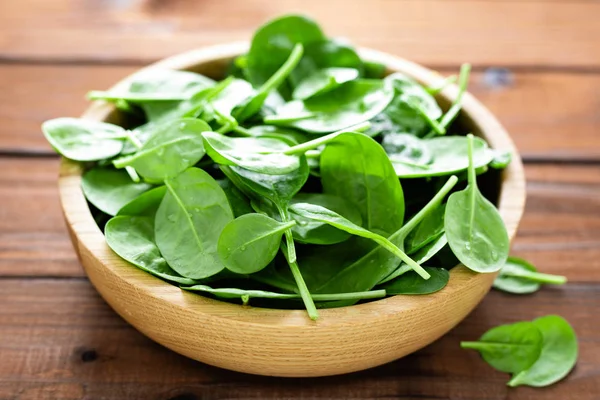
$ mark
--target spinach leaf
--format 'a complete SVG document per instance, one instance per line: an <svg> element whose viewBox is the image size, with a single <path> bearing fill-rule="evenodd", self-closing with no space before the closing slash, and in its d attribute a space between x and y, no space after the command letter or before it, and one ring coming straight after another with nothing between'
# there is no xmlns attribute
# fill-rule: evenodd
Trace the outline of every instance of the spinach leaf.
<svg viewBox="0 0 600 400"><path fill-rule="evenodd" d="M405 243L407 254L412 254L417 252L428 244L437 239L444 231L444 223L445 205L441 205L424 219L407 237Z"/></svg>
<svg viewBox="0 0 600 400"><path fill-rule="evenodd" d="M247 58L247 65L246 72L250 82L256 87L266 82L288 58L296 44L301 44L305 46L313 42L319 42L325 40L325 36L316 22L306 17L298 15L286 15L270 21L258 29L253 36Z"/></svg>
<svg viewBox="0 0 600 400"><path fill-rule="evenodd" d="M402 189L389 160L380 145L371 138L365 135L353 133L342 133L327 145L321 154L320 163L320 169L324 193L338 196L348 200L355 204L360 212L365 228L370 231L380 234L388 235L396 231L402 226L404 215L404 201Z"/></svg>
<svg viewBox="0 0 600 400"><path fill-rule="evenodd" d="M303 53L303 48L302 44L298 43L294 47L288 59L281 66L252 96L247 99L239 107L235 109L233 115L236 119L240 123L248 119L259 111L271 93L281 85L300 61Z"/></svg>
<svg viewBox="0 0 600 400"><path fill-rule="evenodd" d="M59 118L47 121L42 124L42 129L46 139L58 153L67 158L76 161L95 161L110 158L119 154L123 147L123 143L122 139L127 137L128 133L122 128L112 124L73 118Z"/></svg>
<svg viewBox="0 0 600 400"><path fill-rule="evenodd" d="M329 293L370 290L399 267L401 260L386 250L377 246L358 258L354 258L349 264L343 265L333 263L333 265L320 265L321 268L326 267L335 268L335 273L325 282L321 282L315 291L319 293ZM423 208L405 224L387 239L402 250L404 247L404 241L407 235L428 215L437 208L456 183L458 178L452 176L428 204Z"/></svg>
<svg viewBox="0 0 600 400"><path fill-rule="evenodd" d="M336 213L321 206L307 203L297 203L289 207L290 211L305 218L328 224L336 228L357 236L372 240L380 246L395 255L407 264L424 279L429 279L429 275L421 266L417 264L400 249L394 244L384 237L363 228L355 224Z"/></svg>
<svg viewBox="0 0 600 400"><path fill-rule="evenodd" d="M205 148L209 156L218 164L238 166L253 171L265 174L285 174L293 171L299 168L300 164L299 157L285 154L282 152L290 147L280 139L259 137L243 138L228 137L214 132L205 132L201 134L204 138Z"/></svg>
<svg viewBox="0 0 600 400"><path fill-rule="evenodd" d="M504 325L493 328L484 334L479 341L473 342L461 342L461 347L465 349L471 349L478 350L486 362L496 369L500 371L512 373L518 373L531 367L539 359L542 349L542 343L543 337L541 332L535 324L530 322L520 322L512 324Z"/></svg>
<svg viewBox="0 0 600 400"><path fill-rule="evenodd" d="M341 40L337 39L327 39L322 41L307 43L305 46L305 51L304 56L290 77L290 82L292 87L297 87L299 83L319 69L332 68L351 68L357 70L361 76L364 66L362 61L353 47Z"/></svg>
<svg viewBox="0 0 600 400"><path fill-rule="evenodd" d="M358 78L359 74L358 70L351 68L338 68L332 67L318 70L308 76L297 85L292 94L293 99L298 100L305 100L316 95L324 93L332 90L347 82L351 81Z"/></svg>
<svg viewBox="0 0 600 400"><path fill-rule="evenodd" d="M265 268L275 257L278 251L282 236L285 230L289 229L295 225L294 221L282 223L261 214L252 213L241 216L230 222L224 227L218 241L218 253L223 263L228 270L241 274L252 274Z"/></svg>
<svg viewBox="0 0 600 400"><path fill-rule="evenodd" d="M296 223L292 230L295 240L304 243L308 243L326 245L343 242L349 238L351 234L335 228L325 223L309 219L297 214L292 211L290 215ZM292 199L291 204L302 203L307 203L321 206L331 210L346 218L356 225L362 225L362 219L360 213L351 203L340 197L332 195L317 193L299 193Z"/></svg>
<svg viewBox="0 0 600 400"><path fill-rule="evenodd" d="M512 387L523 385L538 387L548 386L564 378L572 369L576 364L578 353L578 346L576 334L568 322L560 316L552 315L547 316L535 319L532 323L541 331L542 341L541 354L532 366L516 374L507 384Z"/></svg>
<svg viewBox="0 0 600 400"><path fill-rule="evenodd" d="M399 178L418 178L450 175L467 169L469 165L469 159L464 150L468 145L468 138L460 136L447 136L430 139L419 139L407 134L393 134L385 136L384 146ZM473 138L473 162L476 169L485 166L491 162L493 155L485 141L479 138Z"/></svg>
<svg viewBox="0 0 600 400"><path fill-rule="evenodd" d="M302 133L294 129L278 127L269 125L258 125L246 130L244 136L259 137L263 137L279 139L284 141L292 146L297 145L303 143L307 141L307 137Z"/></svg>
<svg viewBox="0 0 600 400"><path fill-rule="evenodd" d="M228 178L216 180L217 182L223 190L226 195L233 213L234 217L238 217L242 215L248 214L253 212L248 199Z"/></svg>
<svg viewBox="0 0 600 400"><path fill-rule="evenodd" d="M465 190L454 193L449 197L446 208L444 225L449 245L456 257L468 268L474 271L484 273L497 271L506 263L510 244L507 232L502 218L493 204L482 195L477 186L473 156L473 136L468 134L468 154L469 158L468 179L468 185Z"/></svg>
<svg viewBox="0 0 600 400"><path fill-rule="evenodd" d="M384 284L380 288L385 289L388 295L412 295L429 294L434 293L444 288L447 284L449 280L449 272L442 268L423 267L426 272L430 275L429 279L425 280L417 273L414 271L408 270L399 277Z"/></svg>
<svg viewBox="0 0 600 400"><path fill-rule="evenodd" d="M101 211L112 216L116 215L120 209L143 193L152 188L152 185L145 183L134 183L126 172L107 168L96 167L89 170L83 174L81 184L83 192L88 201Z"/></svg>
<svg viewBox="0 0 600 400"><path fill-rule="evenodd" d="M518 294L532 293L537 291L543 283L550 284L561 285L566 283L566 277L541 273L537 272L537 269L531 264L525 260L514 257L508 257L507 261L500 271L494 282L493 287L506 292Z"/></svg>
<svg viewBox="0 0 600 400"><path fill-rule="evenodd" d="M194 285L196 281L183 277L173 270L169 266L165 260L161 255L154 239L154 235L153 218L141 216L118 216L110 219L105 227L105 236L107 243L112 250L125 260L143 270L162 279L184 285Z"/></svg>
<svg viewBox="0 0 600 400"><path fill-rule="evenodd" d="M117 101L123 100L140 105L146 114L148 121L154 121L159 119L179 105L181 101L189 99L200 91L215 86L215 81L200 74L184 71L161 69L150 69L136 74L129 80L127 85L106 92L98 91L91 91L87 97L93 100Z"/></svg>
<svg viewBox="0 0 600 400"><path fill-rule="evenodd" d="M392 86L381 80L371 80L359 79L347 82L335 89L302 101L296 100L289 102L277 109L277 114L273 116L268 116L263 119L266 124L294 127L312 133L325 133L340 130L369 120L383 110L391 102L393 95Z"/></svg>
<svg viewBox="0 0 600 400"><path fill-rule="evenodd" d="M136 198L125 205L118 211L117 216L144 216L154 218L162 200L166 192L166 186L159 186L143 193Z"/></svg>
<svg viewBox="0 0 600 400"><path fill-rule="evenodd" d="M175 177L186 169L195 164L204 156L205 152L202 132L210 131L210 127L203 121L194 119L181 119L167 122L156 127L152 135L136 153L117 159L113 163L118 169L128 166L132 167L149 182L158 182Z"/></svg>
<svg viewBox="0 0 600 400"><path fill-rule="evenodd" d="M155 230L156 242L160 251L171 267L181 275L194 279L207 278L220 272L224 267L217 253L217 242L220 234L226 224L233 220L233 215L226 196L222 189L214 179L203 170L196 168L190 168L175 178L165 180L167 191L156 214Z"/></svg>
<svg viewBox="0 0 600 400"><path fill-rule="evenodd" d="M512 155L513 154L508 151L499 151L495 150L494 152L493 150L493 158L489 165L493 168L496 169L503 169L507 167L510 163L512 159Z"/></svg>
<svg viewBox="0 0 600 400"><path fill-rule="evenodd" d="M259 290L248 290L233 288L214 288L204 285L197 285L188 287L182 287L182 289L190 291L196 291L205 293L209 293L217 297L227 299L241 299L245 305L252 298L262 298L284 300L292 300L301 298L299 294L281 293ZM386 295L385 290L373 290L373 291L333 294L319 294L313 295L315 301L355 300L380 298Z"/></svg>

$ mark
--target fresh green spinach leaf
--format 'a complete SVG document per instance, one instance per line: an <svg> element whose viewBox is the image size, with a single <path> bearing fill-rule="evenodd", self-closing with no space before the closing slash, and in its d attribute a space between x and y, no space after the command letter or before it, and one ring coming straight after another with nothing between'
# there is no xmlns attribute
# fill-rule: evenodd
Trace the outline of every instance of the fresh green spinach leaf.
<svg viewBox="0 0 600 400"><path fill-rule="evenodd" d="M469 159L468 178L468 185L465 190L454 193L449 197L446 207L444 226L449 245L456 257L468 268L477 272L486 273L498 271L506 262L508 255L510 243L503 220L494 205L481 194L477 186L473 156L473 135L468 135L468 155Z"/></svg>
<svg viewBox="0 0 600 400"><path fill-rule="evenodd" d="M167 191L156 214L155 229L156 242L161 253L171 267L183 276L195 279L203 279L219 273L225 267L217 253L217 242L223 228L234 218L226 196L217 182L203 170L196 168L190 168L176 177L165 181Z"/></svg>
<svg viewBox="0 0 600 400"><path fill-rule="evenodd" d="M408 270L395 279L392 280L379 287L385 290L388 295L415 295L430 294L439 291L445 287L449 280L449 272L443 268L423 267L423 268L431 277L425 281L419 274L412 270Z"/></svg>
<svg viewBox="0 0 600 400"><path fill-rule="evenodd" d="M493 287L506 292L518 294L532 293L538 291L542 284L548 284L561 285L566 283L566 278L562 276L539 273L535 267L525 260L515 257L508 257L507 261L500 271L494 282Z"/></svg>
<svg viewBox="0 0 600 400"><path fill-rule="evenodd" d="M298 83L291 96L296 100L305 100L316 95L324 93L332 90L347 82L357 79L360 76L358 70L351 68L340 68L333 67L317 70Z"/></svg>

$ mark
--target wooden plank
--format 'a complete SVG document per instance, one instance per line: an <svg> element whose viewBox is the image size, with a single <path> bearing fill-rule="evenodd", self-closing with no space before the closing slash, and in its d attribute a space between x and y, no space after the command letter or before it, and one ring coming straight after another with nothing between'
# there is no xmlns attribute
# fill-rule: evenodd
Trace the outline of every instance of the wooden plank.
<svg viewBox="0 0 600 400"><path fill-rule="evenodd" d="M374 0L367 2L359 0L283 0L275 2L266 0L177 1L131 1L77 2L70 0L4 0L0 6L0 57L5 59L34 60L89 60L107 62L147 62L193 48L237 40L247 40L258 25L272 17L291 12L301 12L312 16L320 22L331 36L346 36L361 45L373 47L431 65L454 65L467 61L480 65L555 66L586 68L594 68L600 65L599 43L600 27L595 17L600 13L600 3L587 1L479 1L468 0L453 2L442 0Z"/></svg>
<svg viewBox="0 0 600 400"><path fill-rule="evenodd" d="M492 110L506 127L525 159L600 160L600 121L596 116L600 100L600 74L506 72L499 76L493 72L476 72L471 79L470 91ZM86 106L85 94L92 89L105 89L120 79L135 71L136 67L82 66L46 66L0 65L0 101L3 105L0 133L0 151L52 152L40 131L40 124L45 120L62 116L76 116L82 113ZM454 73L453 69L442 72Z"/></svg>
<svg viewBox="0 0 600 400"><path fill-rule="evenodd" d="M525 257L530 260L545 272L567 275L570 280L576 282L600 282L600 166L546 165L531 165L525 165L528 182L528 198L526 211L513 247L514 254ZM40 159L0 158L0 170L5 171L0 176L0 196L2 203L0 210L0 276L84 276L72 249L62 218L56 185L58 159Z"/></svg>
<svg viewBox="0 0 600 400"><path fill-rule="evenodd" d="M120 319L99 297L87 281L81 280L0 280L3 305L0 309L0 350L3 361L0 365L0 398L5 399L177 399L250 398L259 399L282 398L360 398L516 400L534 399L595 400L600 390L600 335L592 317L600 311L597 301L598 284L573 284L557 289L545 289L531 296L524 297L491 292L472 314L446 336L419 352L384 366L352 375L317 379L282 379L251 376L215 368L184 358L150 341ZM475 352L459 349L459 341L477 339L486 330L496 325L535 318L547 314L556 314L567 317L579 336L580 354L577 367L564 381L544 389L523 388L511 389L505 386L509 375L497 372L485 364Z"/></svg>

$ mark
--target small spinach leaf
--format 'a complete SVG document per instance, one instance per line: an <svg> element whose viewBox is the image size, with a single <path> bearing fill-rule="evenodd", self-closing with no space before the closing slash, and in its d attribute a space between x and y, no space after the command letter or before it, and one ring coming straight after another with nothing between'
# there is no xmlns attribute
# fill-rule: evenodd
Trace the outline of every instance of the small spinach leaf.
<svg viewBox="0 0 600 400"><path fill-rule="evenodd" d="M461 347L465 349L471 349L478 350L486 362L496 369L500 371L512 373L518 373L531 367L539 359L542 349L542 334L536 325L530 322L520 322L512 324L504 325L493 328L484 334L479 341L473 342L461 342Z"/></svg>
<svg viewBox="0 0 600 400"><path fill-rule="evenodd" d="M81 182L82 190L87 200L101 211L112 216L116 215L120 209L143 193L152 188L152 185L145 183L137 183L133 182L125 171L96 167L84 173Z"/></svg>
<svg viewBox="0 0 600 400"><path fill-rule="evenodd" d="M538 290L542 284L550 284L561 285L566 283L566 278L562 276L539 273L535 267L525 260L515 257L508 257L507 261L500 271L494 282L493 287L506 292L518 294L532 293Z"/></svg>
<svg viewBox="0 0 600 400"><path fill-rule="evenodd" d="M347 82L351 81L358 78L359 74L358 70L351 68L336 68L332 67L318 70L308 76L299 83L293 91L292 96L295 100L305 100L316 95L324 93L332 90Z"/></svg>
<svg viewBox="0 0 600 400"><path fill-rule="evenodd" d="M474 271L484 273L498 271L505 263L508 256L510 241L503 220L494 205L481 194L477 186L473 156L473 135L468 135L468 155L469 159L468 178L468 185L465 190L454 193L449 197L446 208L444 225L449 245L455 255L465 266Z"/></svg>
<svg viewBox="0 0 600 400"><path fill-rule="evenodd" d="M123 147L123 143L122 139L127 137L127 132L122 128L116 125L106 123L73 118L59 118L47 121L42 124L42 129L45 136L48 141L57 152L66 158L77 161L95 161L110 158L119 154Z"/></svg>
<svg viewBox="0 0 600 400"><path fill-rule="evenodd" d="M233 213L234 217L238 217L242 215L248 214L253 212L248 199L228 178L216 180L217 182L221 188L222 188L226 195Z"/></svg>
<svg viewBox="0 0 600 400"><path fill-rule="evenodd" d="M367 121L383 110L391 102L393 95L393 90L390 85L383 81L359 79L347 82L335 89L302 101L296 100L287 103L278 109L276 115L265 117L264 123L292 127L313 133L324 133L336 131Z"/></svg>
<svg viewBox="0 0 600 400"><path fill-rule="evenodd" d="M154 235L153 218L148 217L130 216L118 216L109 220L105 228L105 238L110 248L122 258L130 263L147 272L160 278L173 282L185 285L194 285L196 281L181 276L169 266L165 260L161 255L154 239Z"/></svg>
<svg viewBox="0 0 600 400"><path fill-rule="evenodd" d="M223 229L218 241L218 253L223 263L228 270L241 274L252 274L265 268L276 256L284 231L294 226L295 222L282 223L261 214L245 214L228 223Z"/></svg>
<svg viewBox="0 0 600 400"><path fill-rule="evenodd" d="M356 205L361 214L365 228L370 231L380 234L388 235L396 231L402 226L404 215L404 201L402 189L399 181L388 158L380 145L371 138L365 135L353 133L342 133L327 145L321 154L320 163L320 169L324 193L338 196L348 200Z"/></svg>
<svg viewBox="0 0 600 400"><path fill-rule="evenodd" d="M138 173L150 182L158 182L175 177L186 169L195 164L204 156L205 152L202 132L210 131L210 127L203 121L194 119L181 119L167 122L156 127L152 135L135 154L116 159L113 163L118 169L128 166L135 168Z"/></svg>
<svg viewBox="0 0 600 400"><path fill-rule="evenodd" d="M576 334L568 322L560 316L552 315L547 316L535 319L532 323L541 331L542 341L542 346L540 355L533 365L523 371L517 373L507 384L513 387L522 385L526 385L536 387L543 387L554 383L562 379L572 370L576 363L578 354L578 346Z"/></svg>
<svg viewBox="0 0 600 400"><path fill-rule="evenodd" d="M350 237L349 233L335 228L325 223L305 218L301 215L292 212L290 215L296 221L296 225L291 229L294 235L294 239L302 243L306 243L326 245L343 242ZM321 206L331 210L344 217L357 225L362 225L362 219L358 210L349 202L340 197L332 195L317 193L298 193L292 200L291 204L302 203L307 203Z"/></svg>
<svg viewBox="0 0 600 400"><path fill-rule="evenodd" d="M155 231L157 245L164 257L172 268L182 275L194 279L207 278L220 272L224 267L217 253L217 242L220 234L225 225L234 218L226 196L222 189L212 177L202 170L197 168L190 168L175 178L166 180L167 191L156 214Z"/></svg>
<svg viewBox="0 0 600 400"><path fill-rule="evenodd" d="M240 138L229 137L213 132L204 132L202 135L205 141L205 147L208 154L216 163L224 165L231 165L238 166L253 171L265 174L285 174L293 171L299 168L300 164L299 157L285 154L282 152L290 147L287 144L279 139L262 137Z"/></svg>

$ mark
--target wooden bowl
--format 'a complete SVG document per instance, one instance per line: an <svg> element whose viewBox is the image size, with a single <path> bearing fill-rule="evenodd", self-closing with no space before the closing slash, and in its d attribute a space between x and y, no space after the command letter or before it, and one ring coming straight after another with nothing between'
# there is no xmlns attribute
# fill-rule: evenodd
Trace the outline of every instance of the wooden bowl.
<svg viewBox="0 0 600 400"><path fill-rule="evenodd" d="M419 296L397 296L349 307L320 310L320 319L313 323L302 310L282 310L247 307L214 300L183 291L128 264L111 251L92 216L80 187L82 169L79 164L63 160L60 172L59 187L63 209L73 244L91 282L106 301L117 313L141 332L157 342L183 355L211 365L253 374L294 377L324 376L347 373L381 365L409 354L431 343L454 327L474 309L490 288L495 274L475 274L462 266L452 269L448 286L436 294ZM512 151L514 159L502 175L502 185L498 205L510 237L514 237L524 206L525 195L523 170L520 158L508 134L488 110L471 95L465 94L460 122L474 133L486 139L493 148ZM229 60L247 50L247 43L233 43L189 52L169 58L148 67L189 70L220 78ZM359 52L364 59L385 64L390 72L401 71L426 84L438 83L441 77L428 69L402 59L376 51L364 49ZM119 115L112 106L97 101L82 116L91 120L119 122ZM446 108L458 91L454 86L443 91L438 100Z"/></svg>

